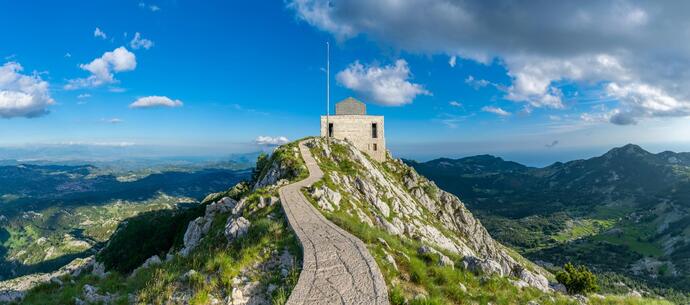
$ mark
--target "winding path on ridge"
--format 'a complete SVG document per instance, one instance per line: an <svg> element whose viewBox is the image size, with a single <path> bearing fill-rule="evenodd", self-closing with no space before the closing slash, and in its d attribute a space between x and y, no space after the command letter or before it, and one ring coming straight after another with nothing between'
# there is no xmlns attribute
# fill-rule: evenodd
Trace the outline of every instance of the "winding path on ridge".
<svg viewBox="0 0 690 305"><path fill-rule="evenodd" d="M309 171L309 177L305 179L283 187L279 190L280 198L289 222L301 243L303 250L303 265L299 279L288 300L286 305L317 304L389 304L387 289L384 279L375 261L362 241L326 219L302 194L301 189L318 181L323 177L323 173L303 141L299 142L299 149Z"/></svg>

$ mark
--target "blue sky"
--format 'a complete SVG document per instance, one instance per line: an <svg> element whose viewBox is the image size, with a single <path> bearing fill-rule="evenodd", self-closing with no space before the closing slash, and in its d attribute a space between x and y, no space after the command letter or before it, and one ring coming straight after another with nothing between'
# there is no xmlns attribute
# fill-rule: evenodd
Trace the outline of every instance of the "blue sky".
<svg viewBox="0 0 690 305"><path fill-rule="evenodd" d="M325 41L331 42L332 101L352 96L367 102L369 113L386 115L387 142L395 155L419 159L489 153L536 165L601 153L611 147L633 142L652 150L690 150L690 104L683 85L683 69L649 70L649 66L682 66L689 62L683 45L664 44L664 49L641 47L633 40L639 31L642 40L666 31L654 21L669 17L633 1L612 8L583 2L580 13L570 16L573 10L546 2L543 7L529 8L534 20L493 21L494 11L479 4L453 4L448 12L430 9L444 1L414 1L391 9L392 2L338 1L297 0L293 1L90 1L0 1L0 63L5 69L0 71L0 105L0 146L75 145L155 147L166 154L221 155L260 149L259 137L296 139L318 133L318 116L324 113L325 81ZM608 33L609 42L586 38L595 29L621 27L630 29ZM589 24L602 14L620 19L620 24ZM544 34L539 34L540 22L555 26ZM679 36L686 25L678 18ZM3 73L16 81L2 81ZM553 12L566 16L553 19ZM26 104L16 104L24 96Z"/></svg>

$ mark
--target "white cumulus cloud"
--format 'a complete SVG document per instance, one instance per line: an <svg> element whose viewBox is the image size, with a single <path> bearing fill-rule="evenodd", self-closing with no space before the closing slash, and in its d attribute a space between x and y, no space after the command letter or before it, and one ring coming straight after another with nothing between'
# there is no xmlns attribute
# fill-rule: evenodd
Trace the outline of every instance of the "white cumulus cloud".
<svg viewBox="0 0 690 305"><path fill-rule="evenodd" d="M8 62L0 67L0 118L26 117L29 118L41 116L48 113L47 107L55 103L49 93L49 84L41 79L37 73L30 75L21 74L23 68L18 62Z"/></svg>
<svg viewBox="0 0 690 305"><path fill-rule="evenodd" d="M495 114L499 116L505 117L511 115L511 113L499 107L487 106L485 106L481 108L482 111Z"/></svg>
<svg viewBox="0 0 690 305"><path fill-rule="evenodd" d="M288 143L289 141L287 137L281 136L274 137L268 136L259 136L255 139L255 143L259 145L282 145Z"/></svg>
<svg viewBox="0 0 690 305"><path fill-rule="evenodd" d="M149 96L143 97L138 99L129 105L129 107L134 109L139 108L146 108L167 107L171 108L183 106L183 102L179 100L173 100L168 97L164 96Z"/></svg>
<svg viewBox="0 0 690 305"><path fill-rule="evenodd" d="M111 51L106 52L100 57L95 59L87 64L80 64L80 68L91 73L90 77L73 79L69 80L67 84L64 89L71 90L90 87L97 87L106 84L110 84L119 82L114 77L114 73L129 71L135 70L137 64L135 54L126 49L124 45Z"/></svg>
<svg viewBox="0 0 690 305"><path fill-rule="evenodd" d="M357 92L369 101L382 105L391 106L398 106L411 103L417 95L428 95L432 94L421 85L410 82L411 73L406 61L402 59L398 59L393 65L383 66L370 66L366 67L357 61L351 64L343 71L337 73L336 78L338 82L347 88Z"/></svg>
<svg viewBox="0 0 690 305"><path fill-rule="evenodd" d="M136 32L133 38L130 42L130 46L134 49L138 49L143 48L147 50L154 46L154 42L148 39L142 38L140 33Z"/></svg>

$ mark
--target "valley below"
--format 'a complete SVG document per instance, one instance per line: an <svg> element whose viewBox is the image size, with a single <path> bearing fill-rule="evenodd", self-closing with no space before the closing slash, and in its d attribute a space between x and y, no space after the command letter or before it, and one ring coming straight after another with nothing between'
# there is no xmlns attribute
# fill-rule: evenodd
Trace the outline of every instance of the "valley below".
<svg viewBox="0 0 690 305"><path fill-rule="evenodd" d="M667 152L653 154L634 144L613 149L600 157L555 164L542 168L534 168L487 155L456 159L438 159L423 163L405 161L420 173L432 180L440 187L458 196L481 221L493 237L546 268L552 270L568 262L586 265L599 274L601 287L606 291L619 292L634 289L687 300L690 293L690 154Z"/></svg>
<svg viewBox="0 0 690 305"><path fill-rule="evenodd" d="M142 167L123 170L112 167L99 167L88 165L21 164L0 166L0 280L5 280L28 274L53 271L67 264L74 259L91 255L101 249L123 220L145 212L168 209L183 209L196 206L206 194L216 192L247 178L250 173L248 164L229 162L200 165Z"/></svg>

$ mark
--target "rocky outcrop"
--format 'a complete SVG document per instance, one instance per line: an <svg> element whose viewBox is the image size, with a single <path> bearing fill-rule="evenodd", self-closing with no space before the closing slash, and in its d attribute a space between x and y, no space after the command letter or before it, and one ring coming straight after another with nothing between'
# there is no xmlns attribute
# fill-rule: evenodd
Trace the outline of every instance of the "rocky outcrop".
<svg viewBox="0 0 690 305"><path fill-rule="evenodd" d="M113 301L113 297L107 294L103 295L98 293L98 288L87 284L83 288L83 294L82 292L83 301L77 297L75 304L108 304Z"/></svg>
<svg viewBox="0 0 690 305"><path fill-rule="evenodd" d="M513 274L513 270L525 270L520 278L530 285L543 290L549 290L546 272L526 260L519 261L508 253L507 249L491 237L488 232L457 197L440 189L432 182L421 176L412 168L406 165L400 160L389 158L386 162L380 163L374 161L345 141L333 140L336 144L346 148L315 156L319 165L325 162L354 164L356 175L346 171L328 170L324 173L332 182L329 187L324 186L312 188L309 191L321 209L327 213L337 209L325 194L332 193L347 194L349 203L344 212L357 217L365 224L379 227L392 235L402 235L422 242L432 248L438 249L438 253L447 251L468 258L468 266L477 271L505 276ZM313 139L307 144L328 152L322 139ZM444 264L453 265L451 261L445 260Z"/></svg>
<svg viewBox="0 0 690 305"><path fill-rule="evenodd" d="M251 222L243 217L235 218L229 217L225 229L224 233L226 237L230 242L237 238L242 237L248 233Z"/></svg>
<svg viewBox="0 0 690 305"><path fill-rule="evenodd" d="M205 215L197 218L189 223L183 238L183 247L180 251L181 255L185 256L189 255L191 251L197 247L202 237L208 232L216 214L221 213L232 212L233 215L240 213L244 205L243 201L239 203L233 199L228 197L224 197L217 201L206 206Z"/></svg>
<svg viewBox="0 0 690 305"><path fill-rule="evenodd" d="M154 255L146 260L142 265L133 270L130 276L134 276L135 275L142 269L161 264L163 262L162 261L158 255Z"/></svg>
<svg viewBox="0 0 690 305"><path fill-rule="evenodd" d="M252 190L255 190L269 186L281 186L288 183L287 177L293 176L295 170L294 165L289 162L281 162L282 157L280 158L276 158L276 154L291 155L292 158L296 159L300 159L298 147L289 148L289 146L285 146L278 149L284 149L284 151L275 151L271 158L272 161L269 166L262 174L254 185Z"/></svg>
<svg viewBox="0 0 690 305"><path fill-rule="evenodd" d="M318 205L323 209L331 212L339 210L342 197L340 193L334 191L325 185L315 189L313 193Z"/></svg>
<svg viewBox="0 0 690 305"><path fill-rule="evenodd" d="M213 220L205 217L198 217L193 221L189 223L186 231L183 238L183 244L184 246L180 252L181 255L186 256L190 254L192 250L197 247L201 239L209 230Z"/></svg>
<svg viewBox="0 0 690 305"><path fill-rule="evenodd" d="M518 272L515 276L526 283L530 286L534 287L543 291L548 291L553 289L547 278L542 275L532 272L523 269Z"/></svg>
<svg viewBox="0 0 690 305"><path fill-rule="evenodd" d="M25 295L27 291L41 284L52 282L61 283L60 277L67 275L77 276L93 266L95 260L93 256L76 259L58 270L50 273L43 273L28 275L5 281L0 282L0 303L17 301L22 299Z"/></svg>
<svg viewBox="0 0 690 305"><path fill-rule="evenodd" d="M503 276L505 275L502 266L498 263L490 259L482 259L472 256L465 256L462 261L463 268L476 274L494 275Z"/></svg>
<svg viewBox="0 0 690 305"><path fill-rule="evenodd" d="M455 268L454 267L454 262L447 256L438 251L431 247L425 245L419 248L418 251L419 255L433 256L437 257L439 262L440 267L441 266L447 266Z"/></svg>
<svg viewBox="0 0 690 305"><path fill-rule="evenodd" d="M282 164L277 162L273 162L268 169L265 174L261 177L259 181L257 181L253 188L254 190L271 185L275 184L279 181L282 176L284 176L287 170Z"/></svg>

